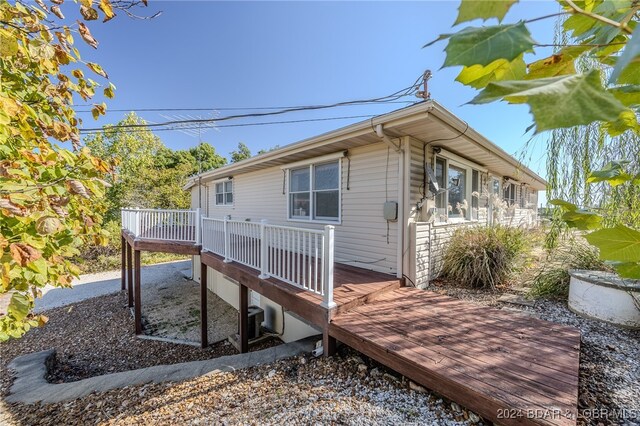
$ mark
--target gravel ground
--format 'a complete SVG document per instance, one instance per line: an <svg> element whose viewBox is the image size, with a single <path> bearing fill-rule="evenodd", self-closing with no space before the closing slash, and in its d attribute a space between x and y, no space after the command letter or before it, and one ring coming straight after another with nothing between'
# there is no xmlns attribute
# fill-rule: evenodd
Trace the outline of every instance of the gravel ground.
<svg viewBox="0 0 640 426"><path fill-rule="evenodd" d="M9 409L16 423L34 425L67 424L135 425L186 424L257 424L290 425L313 424L392 425L409 424L450 425L471 424L473 420L481 422L476 416L418 387L411 390L408 383L388 373L381 367L345 349L340 356L329 359L304 356L242 371L205 376L176 384L157 384L132 387L90 396L70 402L40 406L12 405Z"/></svg>
<svg viewBox="0 0 640 426"><path fill-rule="evenodd" d="M51 382L72 381L98 375L158 365L207 359L238 353L228 342L221 342L204 349L194 346L139 339L133 333L133 322L124 293L117 293L94 298L68 306L53 309L44 313L51 319L45 327L31 330L21 339L0 344L0 371L2 375L0 382L0 394L6 394L10 380L6 370L6 365L17 356L33 352L54 348L57 352L57 363L50 376ZM262 348L278 343L276 338L256 346L253 350Z"/></svg>
<svg viewBox="0 0 640 426"><path fill-rule="evenodd" d="M582 336L580 363L580 374L579 409L583 417L579 423L593 425L623 424L628 425L640 425L640 331L628 330L603 322L580 317L569 310L565 301L541 300L528 300L533 306L499 302L503 293L482 291L452 286L442 281L435 281L430 289L450 296L472 301L479 304L516 311L549 321L569 325L580 329Z"/></svg>

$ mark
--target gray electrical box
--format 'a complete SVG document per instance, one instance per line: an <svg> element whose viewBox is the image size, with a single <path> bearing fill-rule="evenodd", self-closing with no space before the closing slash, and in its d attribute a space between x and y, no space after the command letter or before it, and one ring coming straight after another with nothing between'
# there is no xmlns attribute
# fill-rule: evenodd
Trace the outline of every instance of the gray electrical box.
<svg viewBox="0 0 640 426"><path fill-rule="evenodd" d="M398 216L398 203L394 201L388 201L384 203L384 210L383 208L384 216L385 220L389 221L393 221L397 220Z"/></svg>

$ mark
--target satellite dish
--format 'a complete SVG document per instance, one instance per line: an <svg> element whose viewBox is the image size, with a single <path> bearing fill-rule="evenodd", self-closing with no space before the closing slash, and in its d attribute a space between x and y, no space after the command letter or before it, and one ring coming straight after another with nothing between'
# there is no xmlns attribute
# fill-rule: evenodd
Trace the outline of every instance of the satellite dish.
<svg viewBox="0 0 640 426"><path fill-rule="evenodd" d="M440 191L439 184L438 186L437 180L434 173L432 169L429 165L425 163L425 172L428 177L428 183L429 191L434 195L439 193Z"/></svg>

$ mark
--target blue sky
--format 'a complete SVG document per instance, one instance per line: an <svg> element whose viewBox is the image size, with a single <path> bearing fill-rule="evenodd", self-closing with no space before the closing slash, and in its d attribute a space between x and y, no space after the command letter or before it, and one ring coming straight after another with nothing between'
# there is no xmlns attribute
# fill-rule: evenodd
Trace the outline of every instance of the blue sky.
<svg viewBox="0 0 640 426"><path fill-rule="evenodd" d="M83 59L100 63L117 87L116 98L108 102L108 109L254 107L324 104L386 95L409 85L427 68L435 73L429 84L432 97L468 122L473 127L511 153L519 151L528 137L522 133L532 123L527 107L492 104L481 106L464 105L476 92L454 81L459 70L455 68L440 69L444 59L444 42L422 49L423 45L440 34L450 32L457 13L458 1L375 2L274 2L150 1L147 13L163 12L159 18L143 21L129 19L123 14L107 24L92 23L91 30L100 43L98 51L82 47ZM295 124L252 127L222 128L206 131L202 137L225 156L242 140L254 151L278 145L282 146L360 120L352 119ZM346 107L320 112L306 112L277 117L272 120L290 120L376 114L402 107L394 105ZM557 2L527 1L514 6L504 21L511 22L557 12ZM157 133L170 148L185 148L197 144L198 138L174 131ZM550 43L553 37L554 18L530 24L534 38L540 43ZM125 113L112 112L97 123L87 113L81 113L87 127L117 122ZM539 150L532 155L530 167L544 175L544 161ZM140 112L141 116L152 122L165 121L157 113ZM175 112L164 115L211 116L211 112ZM542 57L550 54L548 50L538 49L535 55ZM72 4L62 11L72 15ZM218 116L228 115L228 111L219 111Z"/></svg>

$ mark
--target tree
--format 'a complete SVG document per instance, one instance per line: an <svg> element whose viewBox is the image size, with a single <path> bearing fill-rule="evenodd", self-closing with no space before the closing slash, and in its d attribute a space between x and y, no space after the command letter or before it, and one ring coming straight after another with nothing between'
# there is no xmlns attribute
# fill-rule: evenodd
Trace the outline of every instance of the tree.
<svg viewBox="0 0 640 426"><path fill-rule="evenodd" d="M72 106L74 95L86 102L93 98L100 84L85 75L84 67L103 78L108 76L98 64L82 61L79 51L73 46L72 27L65 22L60 5L55 4L48 10L41 0L35 6L3 0L0 4L0 246L2 252L1 282L0 293L12 292L6 314L0 314L0 341L19 337L30 328L45 323L46 317L31 314L34 298L41 295L41 288L48 284L60 287L68 286L79 269L69 260L77 254L80 245L89 241L103 242L105 237L99 226L102 220L102 210L94 201L104 196L105 176L112 171L112 166L94 155L80 144L77 119ZM98 43L84 23L78 22L78 34L90 47L97 48ZM86 0L81 0L80 11L85 20L97 19L99 12ZM105 21L113 19L115 7L107 0L101 0L99 6ZM94 118L104 113L106 107L103 103L92 106ZM109 83L103 89L104 97L112 98L115 88ZM117 7L132 6L129 2L119 1Z"/></svg>
<svg viewBox="0 0 640 426"><path fill-rule="evenodd" d="M252 155L249 148L243 142L239 142L237 150L231 152L231 162L234 163L250 158L251 158Z"/></svg>
<svg viewBox="0 0 640 426"><path fill-rule="evenodd" d="M106 220L115 220L119 219L121 207L149 207L145 202L147 195L147 189L144 183L155 178L154 174L149 172L154 166L158 155L165 148L160 139L156 136L146 127L138 127L134 131L118 126L135 125L143 125L147 123L133 112L132 112L114 126L105 126L103 131L91 135L85 139L85 144L96 157L109 160L115 167L114 173L108 179L111 185L106 192Z"/></svg>
<svg viewBox="0 0 640 426"><path fill-rule="evenodd" d="M560 0L560 13L503 25L503 19L516 0L486 1L462 0L455 25L478 19L484 20L497 19L498 25L465 28L454 33L442 35L425 47L442 40L447 40L445 66L463 66L456 80L481 92L471 100L470 104L484 104L501 100L513 104L527 103L533 117L535 133L560 129L574 129L578 126L595 125L604 129L608 137L617 137L627 132L640 133L638 110L640 103L640 31L638 25L640 5L635 2L589 1ZM563 218L569 226L591 231L586 237L589 242L599 248L601 257L612 262L622 276L640 279L640 232L623 224L606 228L607 219L598 211L580 208L576 205L563 200L553 200L563 211ZM533 52L535 47L549 46L535 42L527 24L543 19L551 19L559 16L567 17L562 24L560 41L553 44L557 51L549 57L526 64L523 54ZM613 186L628 185L636 195L640 184L640 175L629 171L638 169L636 164L630 169L627 162L615 161L606 164L602 170L585 170L585 186L605 182ZM556 138L556 149L563 146L563 139ZM591 65L583 69L579 66L583 61ZM551 152L552 162L557 152ZM638 162L638 157L630 159Z"/></svg>
<svg viewBox="0 0 640 426"><path fill-rule="evenodd" d="M227 164L227 159L218 154L213 146L205 142L187 150L193 165L191 174L194 174L221 167Z"/></svg>
<svg viewBox="0 0 640 426"><path fill-rule="evenodd" d="M276 150L280 148L279 144L274 146L268 149L262 149L257 152L257 155L259 155Z"/></svg>

